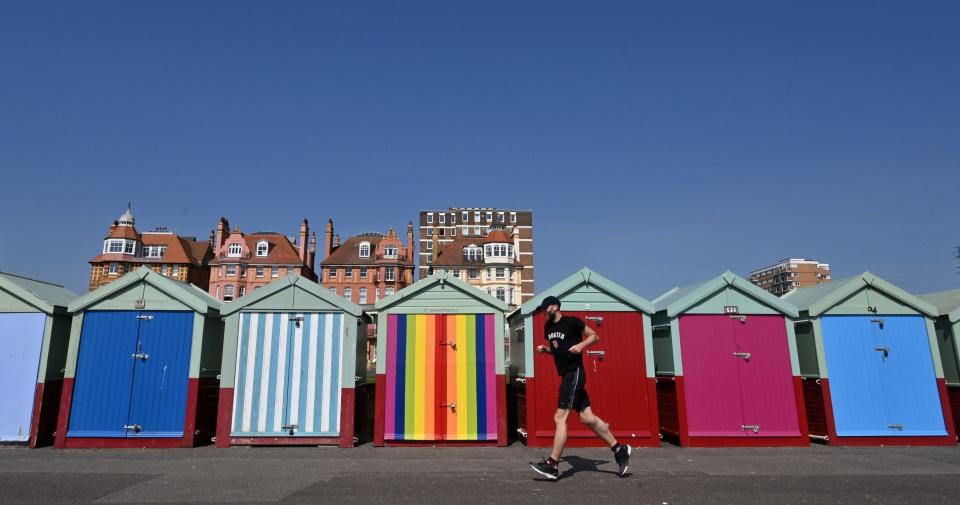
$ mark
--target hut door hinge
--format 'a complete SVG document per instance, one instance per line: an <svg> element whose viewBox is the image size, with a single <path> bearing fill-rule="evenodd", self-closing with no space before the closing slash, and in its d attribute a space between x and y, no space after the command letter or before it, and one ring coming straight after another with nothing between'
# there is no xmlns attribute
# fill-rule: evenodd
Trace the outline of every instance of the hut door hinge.
<svg viewBox="0 0 960 505"><path fill-rule="evenodd" d="M889 427L887 428L894 429L895 429L899 431L903 431L904 427L902 424L891 424L887 426Z"/></svg>
<svg viewBox="0 0 960 505"><path fill-rule="evenodd" d="M760 425L742 425L741 428L743 430L749 430L755 432L753 433L758 433L760 430Z"/></svg>
<svg viewBox="0 0 960 505"><path fill-rule="evenodd" d="M147 320L147 321L155 319L153 315L139 315L135 317L138 320Z"/></svg>

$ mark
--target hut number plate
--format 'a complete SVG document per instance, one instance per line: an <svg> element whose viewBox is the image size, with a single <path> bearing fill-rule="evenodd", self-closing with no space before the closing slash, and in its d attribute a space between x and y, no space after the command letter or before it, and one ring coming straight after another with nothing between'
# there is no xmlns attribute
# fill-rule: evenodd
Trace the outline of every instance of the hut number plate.
<svg viewBox="0 0 960 505"><path fill-rule="evenodd" d="M738 306L725 306L724 309L724 313L729 314L738 314L740 313L739 308Z"/></svg>

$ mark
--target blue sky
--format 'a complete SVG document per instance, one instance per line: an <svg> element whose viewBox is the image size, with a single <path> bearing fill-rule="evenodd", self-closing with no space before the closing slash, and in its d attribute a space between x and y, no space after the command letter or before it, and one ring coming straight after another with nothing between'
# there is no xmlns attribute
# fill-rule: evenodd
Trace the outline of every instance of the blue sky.
<svg viewBox="0 0 960 505"><path fill-rule="evenodd" d="M132 201L140 230L164 225L179 233L206 237L221 214L248 231L271 229L293 235L304 215L318 227L331 215L343 234L402 227L422 209L461 206L517 207L534 210L536 282L542 289L587 265L649 298L729 269L742 274L790 255L831 262L835 277L869 270L916 292L960 287L953 256L960 239L957 198L960 177L960 35L958 2L392 2L223 2L4 2L0 7L0 269L56 281L82 292L109 223Z"/></svg>

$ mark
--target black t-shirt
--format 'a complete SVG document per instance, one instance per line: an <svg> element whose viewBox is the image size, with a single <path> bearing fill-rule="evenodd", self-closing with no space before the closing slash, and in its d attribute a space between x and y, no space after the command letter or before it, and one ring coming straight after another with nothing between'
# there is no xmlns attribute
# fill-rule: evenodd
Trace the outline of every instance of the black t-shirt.
<svg viewBox="0 0 960 505"><path fill-rule="evenodd" d="M544 334L554 359L558 374L562 376L565 373L583 367L582 355L569 353L570 347L581 342L585 324L581 319L571 316L563 316L556 323L548 319L544 327Z"/></svg>

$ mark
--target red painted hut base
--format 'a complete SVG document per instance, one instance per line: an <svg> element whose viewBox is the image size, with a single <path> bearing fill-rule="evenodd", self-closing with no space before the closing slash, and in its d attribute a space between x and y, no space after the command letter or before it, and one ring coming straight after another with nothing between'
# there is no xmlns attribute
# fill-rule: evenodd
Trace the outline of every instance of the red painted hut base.
<svg viewBox="0 0 960 505"><path fill-rule="evenodd" d="M687 419L683 381L683 375L672 377L660 377L657 381L657 396L660 407L661 428L665 439L684 447L805 447L810 445L809 429L806 420L806 408L804 400L803 380L799 377L794 377L793 382L800 435L788 437L709 437L689 436L686 431Z"/></svg>
<svg viewBox="0 0 960 505"><path fill-rule="evenodd" d="M937 382L941 400L941 404L947 436L883 437L859 437L837 436L833 414L829 383L828 379L822 378L817 380L807 379L804 388L812 400L816 400L818 395L821 402L825 420L826 433L815 431L811 422L811 433L815 435L827 436L826 442L832 446L957 446L957 440L947 387L944 379L938 377Z"/></svg>
<svg viewBox="0 0 960 505"><path fill-rule="evenodd" d="M230 436L234 403L234 388L221 388L219 396L216 439L216 447L225 448L235 445L262 446L338 446L342 448L349 448L354 447L354 423L355 389L341 389L341 416L340 423L341 429L339 437L236 437Z"/></svg>
<svg viewBox="0 0 960 505"><path fill-rule="evenodd" d="M953 419L954 431L955 434L960 434L960 386L954 385L947 385L946 388L950 406L951 419Z"/></svg>
<svg viewBox="0 0 960 505"><path fill-rule="evenodd" d="M531 392L535 391L535 377L527 377L525 387L525 424L527 432L527 438L519 438L529 447L543 448L552 447L553 443L553 433L536 431L530 427L536 427L536 412L535 399ZM661 445L660 434L644 431L635 433L618 431L615 426L611 426L614 435L619 442L626 443L634 447L657 447ZM598 437L568 437L566 447L578 448L599 447L606 447L606 443ZM648 398L655 400L657 396L657 385L655 380L648 378L646 382ZM594 413L603 420L603 405L596 405ZM658 424L656 414L656 408L652 406L650 415L654 426ZM651 405L655 405L655 401L651 401ZM577 415L572 411L571 416Z"/></svg>

